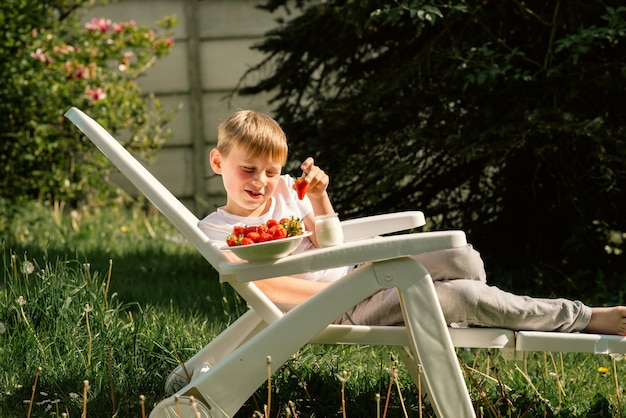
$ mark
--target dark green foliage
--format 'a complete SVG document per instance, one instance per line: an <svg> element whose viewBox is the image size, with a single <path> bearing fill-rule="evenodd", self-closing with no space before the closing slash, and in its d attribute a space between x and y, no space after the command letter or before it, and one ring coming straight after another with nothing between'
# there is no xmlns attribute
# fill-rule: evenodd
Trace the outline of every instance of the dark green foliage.
<svg viewBox="0 0 626 418"><path fill-rule="evenodd" d="M290 137L292 158L295 163L310 155L330 174L332 199L343 218L407 209L422 209L430 218L429 228L461 228L482 252L491 271L529 269L536 281L526 275L516 288L579 295L595 292L594 279L609 280L609 288L616 287L624 272L622 236L625 226L626 143L625 139L626 65L626 8L619 2L557 2L538 5L514 2L406 1L267 1L264 7L271 12L283 6L300 11L256 46L268 58L249 72L262 80L239 91L244 94L272 91L275 114Z"/></svg>

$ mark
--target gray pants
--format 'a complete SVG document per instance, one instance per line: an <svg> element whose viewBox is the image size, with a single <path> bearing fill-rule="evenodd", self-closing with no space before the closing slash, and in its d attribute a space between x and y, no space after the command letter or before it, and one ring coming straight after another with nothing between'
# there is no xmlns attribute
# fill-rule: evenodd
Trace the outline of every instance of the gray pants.
<svg viewBox="0 0 626 418"><path fill-rule="evenodd" d="M487 285L483 262L478 252L469 246L421 254L415 257L428 271L433 279L436 292L445 318L448 324L458 324L462 326L492 327L519 330L574 332L581 331L588 323L591 317L591 309L580 302L565 299L535 298L511 294L496 287ZM340 324L381 325L403 325L403 318L397 290L393 288L381 291L360 303L347 312L334 323Z"/></svg>

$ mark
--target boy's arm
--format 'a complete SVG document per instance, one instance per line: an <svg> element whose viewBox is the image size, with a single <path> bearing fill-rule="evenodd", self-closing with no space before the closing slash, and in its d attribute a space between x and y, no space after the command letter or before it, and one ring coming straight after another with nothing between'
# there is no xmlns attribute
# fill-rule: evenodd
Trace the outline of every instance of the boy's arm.
<svg viewBox="0 0 626 418"><path fill-rule="evenodd" d="M280 276L278 277L255 281L254 284L274 303L278 305L293 306L297 305L327 287L330 283L312 281L290 276ZM233 252L225 252L226 256L233 261L241 261Z"/></svg>
<svg viewBox="0 0 626 418"><path fill-rule="evenodd" d="M327 287L330 283L311 281L288 276L279 277L256 281L255 284L271 301L278 305L296 306Z"/></svg>
<svg viewBox="0 0 626 418"><path fill-rule="evenodd" d="M335 212L327 192L327 190L329 183L329 176L324 171L314 164L313 158L309 157L301 164L301 168L306 176L309 186L307 193L312 205L315 216L320 215L331 214Z"/></svg>
<svg viewBox="0 0 626 418"><path fill-rule="evenodd" d="M322 170L314 164L313 158L309 157L301 164L301 168L306 176L309 186L307 194L312 206L313 213L304 217L303 221L307 230L314 232L315 216L330 214L336 213L335 212L327 192L327 188L329 184L329 176ZM315 246L319 247L315 233L310 237Z"/></svg>

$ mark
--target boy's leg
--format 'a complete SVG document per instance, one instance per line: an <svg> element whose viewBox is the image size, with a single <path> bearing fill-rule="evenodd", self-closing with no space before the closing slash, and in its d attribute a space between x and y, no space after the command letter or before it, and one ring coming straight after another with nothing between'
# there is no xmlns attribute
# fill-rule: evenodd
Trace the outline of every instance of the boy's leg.
<svg viewBox="0 0 626 418"><path fill-rule="evenodd" d="M424 253L413 257L424 266L431 276L434 281L456 279L462 279L475 280L485 282L486 278L483 261L479 253L470 245L454 248Z"/></svg>
<svg viewBox="0 0 626 418"><path fill-rule="evenodd" d="M506 292L494 286L489 286L484 283L468 280L446 280L435 282L435 288L445 316L448 323L460 323L469 326L496 327L520 330L575 332L583 330L587 325L591 317L591 309L581 302L560 298L534 298L527 296L521 296Z"/></svg>
<svg viewBox="0 0 626 418"><path fill-rule="evenodd" d="M397 288L383 289L369 298L363 301L345 313L333 323L335 324L352 325L404 325L404 319L400 304Z"/></svg>
<svg viewBox="0 0 626 418"><path fill-rule="evenodd" d="M580 302L563 299L549 299L515 295L476 280L461 280L436 280L434 284L447 324L457 323L469 326L493 327L522 330L573 332L580 331L587 325L591 316L591 309ZM334 322L340 324L381 325L403 325L403 318L396 289L386 289L361 302Z"/></svg>

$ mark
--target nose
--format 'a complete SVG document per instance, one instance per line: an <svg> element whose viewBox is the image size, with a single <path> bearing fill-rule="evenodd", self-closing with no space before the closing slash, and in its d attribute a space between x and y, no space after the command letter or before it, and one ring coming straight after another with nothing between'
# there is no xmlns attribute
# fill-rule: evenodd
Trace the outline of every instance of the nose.
<svg viewBox="0 0 626 418"><path fill-rule="evenodd" d="M265 186L267 182L268 178L265 172L257 172L254 177L253 180L254 183L263 186Z"/></svg>

